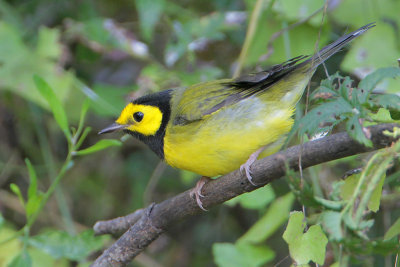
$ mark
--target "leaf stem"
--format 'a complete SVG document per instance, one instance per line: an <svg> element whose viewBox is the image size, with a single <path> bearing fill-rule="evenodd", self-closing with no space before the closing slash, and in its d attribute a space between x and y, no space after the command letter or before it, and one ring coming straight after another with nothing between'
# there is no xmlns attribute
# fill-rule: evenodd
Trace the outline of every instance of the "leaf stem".
<svg viewBox="0 0 400 267"><path fill-rule="evenodd" d="M363 214L364 212L367 208L368 203L376 187L382 178L385 173L387 169L389 164L393 161L393 157L389 157L379 164L379 168L376 170L369 183L361 199L355 215L355 221L356 225L359 225L362 219Z"/></svg>
<svg viewBox="0 0 400 267"><path fill-rule="evenodd" d="M84 128L84 124L87 112L89 108L90 102L89 98L86 98L83 104L80 115L80 118L77 130L72 139L72 143L75 144L78 139L81 135L82 131Z"/></svg>
<svg viewBox="0 0 400 267"><path fill-rule="evenodd" d="M79 149L83 142L84 141L91 130L91 127L86 127L74 147L74 150L72 151L75 151Z"/></svg>
<svg viewBox="0 0 400 267"><path fill-rule="evenodd" d="M359 195L360 194L362 185L365 184L367 177L366 173L367 174L373 165L373 164L378 157L379 157L379 153L375 153L368 162L365 168L361 174L360 178L355 189L351 199L350 199L348 203L342 211L341 214L342 219L343 217L350 209L350 208L354 207L355 200L356 200Z"/></svg>
<svg viewBox="0 0 400 267"><path fill-rule="evenodd" d="M238 62L233 77L235 78L239 76L243 67L249 51L249 49L254 39L258 24L259 21L263 10L263 6L265 2L269 2L269 6L270 8L275 1L273 0L257 0L252 13L251 16L246 34L245 41L239 56Z"/></svg>
<svg viewBox="0 0 400 267"><path fill-rule="evenodd" d="M30 227L36 220L38 216L44 207L48 200L55 190L57 186L68 169L72 162L72 154L70 150L65 161L56 177L44 195L39 207L36 211L28 220L26 227Z"/></svg>

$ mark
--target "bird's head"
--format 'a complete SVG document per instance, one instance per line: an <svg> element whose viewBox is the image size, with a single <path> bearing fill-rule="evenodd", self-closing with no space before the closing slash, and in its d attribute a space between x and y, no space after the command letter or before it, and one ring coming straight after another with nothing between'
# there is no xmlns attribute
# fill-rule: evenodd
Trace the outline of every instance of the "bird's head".
<svg viewBox="0 0 400 267"><path fill-rule="evenodd" d="M118 119L111 125L100 131L99 134L109 133L122 130L132 135L147 144L160 158L164 159L163 139L165 135L167 125L170 117L171 109L170 102L172 95L172 90L166 90L144 96L143 96L129 103L122 111Z"/></svg>
<svg viewBox="0 0 400 267"><path fill-rule="evenodd" d="M157 133L161 126L163 117L163 114L160 108L156 105L138 104L131 102L123 109L118 119L114 123L100 131L99 134L109 133L121 130L125 130L130 133L143 135L144 136L153 136Z"/></svg>

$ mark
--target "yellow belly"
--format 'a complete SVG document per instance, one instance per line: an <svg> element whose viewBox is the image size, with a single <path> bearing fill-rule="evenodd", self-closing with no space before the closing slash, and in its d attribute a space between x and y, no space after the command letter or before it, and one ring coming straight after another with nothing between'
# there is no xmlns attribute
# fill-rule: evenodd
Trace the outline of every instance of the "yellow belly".
<svg viewBox="0 0 400 267"><path fill-rule="evenodd" d="M293 112L293 108L278 109L277 107L253 99L228 109L223 109L205 117L200 121L181 126L168 126L166 132L164 139L164 154L166 162L170 165L174 167L191 171L204 176L212 177L225 174L239 168L241 164L245 163L249 156L261 147L267 146L260 157L264 157L273 153L279 150L282 144L284 135L290 131L293 121L291 118Z"/></svg>

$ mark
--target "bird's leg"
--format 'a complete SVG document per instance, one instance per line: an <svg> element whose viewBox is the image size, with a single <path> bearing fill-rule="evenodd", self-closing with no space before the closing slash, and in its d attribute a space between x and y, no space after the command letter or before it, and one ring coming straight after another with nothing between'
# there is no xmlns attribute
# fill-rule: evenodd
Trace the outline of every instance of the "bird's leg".
<svg viewBox="0 0 400 267"><path fill-rule="evenodd" d="M194 196L197 203L197 204L202 210L206 211L208 210L203 207L200 197L204 197L204 196L201 192L202 188L205 184L211 180L211 178L204 176L200 177L202 178L196 183L195 189L194 187L190 193L190 195L193 199Z"/></svg>
<svg viewBox="0 0 400 267"><path fill-rule="evenodd" d="M256 186L256 185L253 181L251 174L252 174L250 169L251 165L255 162L260 154L266 147L267 146L264 146L262 147L250 155L248 159L245 163L240 166L240 171L245 174L248 180L252 185Z"/></svg>

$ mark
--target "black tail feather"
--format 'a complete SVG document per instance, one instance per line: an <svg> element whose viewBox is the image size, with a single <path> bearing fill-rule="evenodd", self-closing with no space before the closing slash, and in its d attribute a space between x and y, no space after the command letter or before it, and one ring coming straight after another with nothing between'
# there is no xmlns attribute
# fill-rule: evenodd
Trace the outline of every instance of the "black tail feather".
<svg viewBox="0 0 400 267"><path fill-rule="evenodd" d="M320 50L312 56L299 56L291 59L281 64L272 66L270 69L256 73L246 75L239 77L226 85L235 87L240 91L248 91L246 95L251 95L267 88L268 88L281 79L293 71L311 63L312 65L309 69L312 73L317 67L331 56L337 52L348 43L371 28L376 26L374 21L352 32L342 36L338 39Z"/></svg>
<svg viewBox="0 0 400 267"><path fill-rule="evenodd" d="M299 65L307 64L311 62L312 62L312 67L311 69L313 70L326 60L331 56L336 53L343 47L348 43L371 28L376 26L374 22L366 25L348 34L342 36L338 39L332 43L326 46L320 50L310 58Z"/></svg>

